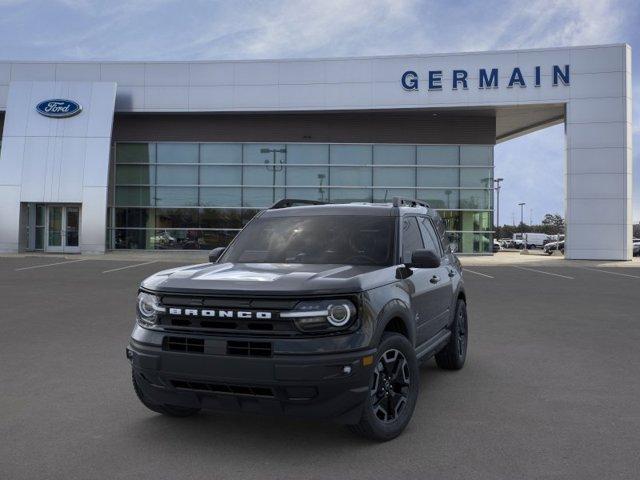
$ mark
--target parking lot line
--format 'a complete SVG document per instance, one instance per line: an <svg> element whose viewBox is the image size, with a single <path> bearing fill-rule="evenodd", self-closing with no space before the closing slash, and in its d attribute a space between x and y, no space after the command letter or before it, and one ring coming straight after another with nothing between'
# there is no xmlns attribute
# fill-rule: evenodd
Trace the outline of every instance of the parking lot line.
<svg viewBox="0 0 640 480"><path fill-rule="evenodd" d="M104 274L108 273L122 270L141 266L152 264L157 262L157 260L153 260L153 261L146 262L137 264L129 265L122 267L107 270L102 272Z"/></svg>
<svg viewBox="0 0 640 480"><path fill-rule="evenodd" d="M582 269L604 273L614 275L640 279L640 276L622 273L603 270L595 268L585 267L576 267Z"/></svg>
<svg viewBox="0 0 640 480"><path fill-rule="evenodd" d="M74 263L81 262L86 260L88 259L77 259L79 260L74 260L41 265L36 265L25 267L23 267L15 269L15 271L19 271L24 270L41 268L59 265Z"/></svg>
<svg viewBox="0 0 640 480"><path fill-rule="evenodd" d="M485 273L478 272L464 268L463 271L468 272L485 277L493 279L494 277L490 275L484 274Z"/></svg>
<svg viewBox="0 0 640 480"><path fill-rule="evenodd" d="M522 270L534 272L562 278L574 280L574 277L563 275L545 271L517 266L511 266L514 268L520 269Z"/></svg>

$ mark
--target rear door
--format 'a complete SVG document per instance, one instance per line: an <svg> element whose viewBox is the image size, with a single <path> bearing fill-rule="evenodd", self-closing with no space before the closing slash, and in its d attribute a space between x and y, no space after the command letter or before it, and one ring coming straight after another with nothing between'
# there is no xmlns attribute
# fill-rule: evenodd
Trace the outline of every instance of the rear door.
<svg viewBox="0 0 640 480"><path fill-rule="evenodd" d="M430 280L433 286L429 293L428 301L434 316L433 321L434 331L431 333L434 334L448 324L451 306L453 301L453 270L444 257L444 252L443 247L436 233L434 226L429 218L425 216L420 216L418 220L425 248L432 251L441 258L441 265L436 269L432 269L432 276Z"/></svg>
<svg viewBox="0 0 640 480"><path fill-rule="evenodd" d="M412 303L411 307L416 324L416 338L418 346L429 339L437 330L434 320L438 317L437 312L439 308L432 302L433 292L438 283L432 283L437 269L411 268L413 274L405 280ZM425 248L416 216L404 216L401 220L401 234L402 256L401 261L406 264L410 263L412 254L415 250Z"/></svg>

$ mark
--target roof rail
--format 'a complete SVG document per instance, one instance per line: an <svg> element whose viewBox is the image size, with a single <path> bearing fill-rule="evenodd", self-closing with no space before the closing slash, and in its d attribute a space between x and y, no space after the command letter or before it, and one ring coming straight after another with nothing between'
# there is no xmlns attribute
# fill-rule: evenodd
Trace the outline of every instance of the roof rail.
<svg viewBox="0 0 640 480"><path fill-rule="evenodd" d="M394 207L406 206L413 207L422 206L426 208L430 208L427 203L416 199L412 199L401 197L393 197L392 203Z"/></svg>
<svg viewBox="0 0 640 480"><path fill-rule="evenodd" d="M296 206L313 205L325 205L326 202L317 201L313 200L297 199L292 199L286 198L278 201L268 209L279 209L292 207Z"/></svg>

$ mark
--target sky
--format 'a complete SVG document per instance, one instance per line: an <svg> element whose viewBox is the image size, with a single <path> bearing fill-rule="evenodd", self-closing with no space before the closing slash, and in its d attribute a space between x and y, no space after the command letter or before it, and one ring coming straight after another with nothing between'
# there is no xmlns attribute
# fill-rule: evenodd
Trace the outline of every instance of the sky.
<svg viewBox="0 0 640 480"><path fill-rule="evenodd" d="M633 47L633 83L635 92L640 84L640 27L640 2L636 0L530 0L526 1L376 0L255 1L171 0L114 0L102 1L80 0L0 0L0 60L190 60L296 58L436 53L601 44L627 42ZM545 213L564 213L564 129L559 125L497 145L495 149L495 176L504 178L501 194L500 223L519 222L519 202L526 202L525 221L539 222ZM634 172L634 224L640 220L640 108L634 99Z"/></svg>

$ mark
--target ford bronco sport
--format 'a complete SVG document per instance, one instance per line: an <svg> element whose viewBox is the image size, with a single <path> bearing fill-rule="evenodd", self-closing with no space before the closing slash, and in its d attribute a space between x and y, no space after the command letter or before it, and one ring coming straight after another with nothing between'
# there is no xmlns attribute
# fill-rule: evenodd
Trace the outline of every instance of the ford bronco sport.
<svg viewBox="0 0 640 480"><path fill-rule="evenodd" d="M435 211L419 201L394 198L391 204L333 204L285 199L255 216L228 246L212 250L209 263L162 271L142 281L137 298L137 320L126 352L132 366L133 387L141 402L153 411L172 416L189 416L203 409L261 412L337 420L361 435L377 440L388 440L400 434L411 419L419 392L419 362L434 356L438 367L455 371L465 364L467 344L467 310L460 263L450 250L443 222Z"/></svg>

